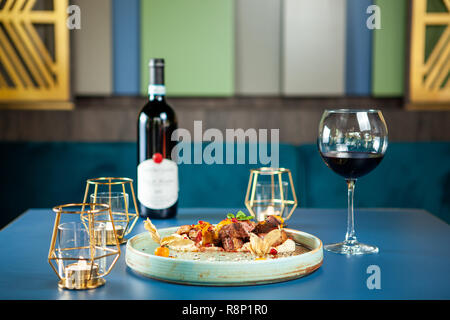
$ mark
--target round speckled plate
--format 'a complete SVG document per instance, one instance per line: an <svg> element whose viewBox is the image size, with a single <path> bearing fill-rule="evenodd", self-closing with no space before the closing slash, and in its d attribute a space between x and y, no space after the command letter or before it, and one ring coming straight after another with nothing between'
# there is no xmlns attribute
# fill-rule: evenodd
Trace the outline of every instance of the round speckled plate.
<svg viewBox="0 0 450 320"><path fill-rule="evenodd" d="M278 255L276 259L255 260L251 254L244 253L211 252L181 253L170 249L170 257L160 257L153 254L158 244L152 240L148 232L141 233L128 240L126 247L126 263L132 270L144 276L160 280L182 284L220 286L230 286L251 285L280 282L305 276L315 271L322 265L323 257L323 247L320 239L308 233L286 228L285 230L297 244L297 249L295 255ZM178 227L157 230L162 237L175 233Z"/></svg>

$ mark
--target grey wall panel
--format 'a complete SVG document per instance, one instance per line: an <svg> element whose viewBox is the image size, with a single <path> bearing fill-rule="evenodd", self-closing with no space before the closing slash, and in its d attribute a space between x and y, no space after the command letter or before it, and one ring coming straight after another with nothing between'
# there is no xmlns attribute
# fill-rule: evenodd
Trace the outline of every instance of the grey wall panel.
<svg viewBox="0 0 450 320"><path fill-rule="evenodd" d="M70 34L73 38L71 56L73 63L73 89L75 95L108 95L112 93L113 89L112 35L111 6L111 0L76 0L71 3L80 6L81 12L81 30L72 30Z"/></svg>
<svg viewBox="0 0 450 320"><path fill-rule="evenodd" d="M284 0L283 7L283 55L282 80L283 86L282 90L285 95L292 96L337 95L343 95L345 90L345 58L346 0Z"/></svg>
<svg viewBox="0 0 450 320"><path fill-rule="evenodd" d="M278 95L280 92L280 58L281 50L280 46L281 30L281 23L280 19L281 11L281 0L236 0L235 5L235 16L236 66L236 94L245 95Z"/></svg>

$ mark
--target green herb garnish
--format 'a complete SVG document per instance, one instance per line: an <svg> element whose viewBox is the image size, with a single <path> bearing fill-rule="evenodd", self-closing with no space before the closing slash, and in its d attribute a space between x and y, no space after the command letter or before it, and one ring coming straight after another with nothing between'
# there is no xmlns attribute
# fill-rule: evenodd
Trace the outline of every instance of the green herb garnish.
<svg viewBox="0 0 450 320"><path fill-rule="evenodd" d="M246 216L246 215L243 211L239 211L236 215L237 220L238 219L247 217Z"/></svg>
<svg viewBox="0 0 450 320"><path fill-rule="evenodd" d="M228 213L227 216L228 219L232 219L235 218L234 214L230 213Z"/></svg>
<svg viewBox="0 0 450 320"><path fill-rule="evenodd" d="M240 221L250 220L254 218L254 217L250 215L248 216L242 211L241 210L235 215L232 213L228 213L227 216L228 219L232 219L234 218Z"/></svg>

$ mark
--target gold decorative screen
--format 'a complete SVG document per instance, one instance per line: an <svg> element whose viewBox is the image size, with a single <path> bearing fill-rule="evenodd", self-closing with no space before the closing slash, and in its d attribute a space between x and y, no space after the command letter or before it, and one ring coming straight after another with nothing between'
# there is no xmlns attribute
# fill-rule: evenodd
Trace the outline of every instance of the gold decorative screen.
<svg viewBox="0 0 450 320"><path fill-rule="evenodd" d="M28 105L33 108L32 104L36 103L41 108L51 108L58 105L54 102L66 102L70 99L69 80L69 31L66 25L68 0L49 0L45 1L33 0L0 0L0 104L10 107Z"/></svg>
<svg viewBox="0 0 450 320"><path fill-rule="evenodd" d="M411 26L410 82L410 90L409 97L412 105L416 104L421 108L431 109L441 106L448 107L450 104L450 82L449 78L450 64L450 0L413 0Z"/></svg>

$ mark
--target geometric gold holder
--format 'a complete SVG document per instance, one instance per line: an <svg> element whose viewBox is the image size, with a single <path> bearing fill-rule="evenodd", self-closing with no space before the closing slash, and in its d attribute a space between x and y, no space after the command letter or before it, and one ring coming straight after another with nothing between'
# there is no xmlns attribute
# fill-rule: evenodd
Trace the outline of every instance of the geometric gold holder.
<svg viewBox="0 0 450 320"><path fill-rule="evenodd" d="M107 230L107 245L114 241L114 237L117 236L120 244L126 243L127 239L124 237L132 231L139 217L138 207L133 186L133 180L129 178L119 177L103 177L99 178L95 178L87 180L83 202L87 202L87 198L89 194L90 185L94 185L94 193L93 191L94 198L92 202L97 202L96 199L99 192L106 191L106 193L110 195L114 193L113 188L117 189L125 195L126 193L126 186L129 186L132 196L135 209L135 213L129 211L129 205L127 202L127 197L124 197L124 212L117 212L111 204L111 196L108 203L109 204L113 218L111 220L115 226L114 235L112 229ZM83 215L82 218L86 218Z"/></svg>
<svg viewBox="0 0 450 320"><path fill-rule="evenodd" d="M104 278L111 270L120 256L120 247L118 239L115 238L115 246L107 246L106 241L105 224L95 218L97 214L105 214L111 216L111 212L109 206L105 204L85 203L77 203L73 204L67 204L54 207L53 210L56 214L48 258L49 263L60 279L58 286L63 289L77 290L92 289L100 286L106 283ZM85 221L80 221L79 215L86 215Z"/></svg>
<svg viewBox="0 0 450 320"><path fill-rule="evenodd" d="M50 109L67 109L74 106L70 101L70 36L67 24L69 0L50 0L46 1L26 0L6 0L0 2L0 61L0 107L15 108Z"/></svg>
<svg viewBox="0 0 450 320"><path fill-rule="evenodd" d="M248 210L258 221L262 221L269 215L277 215L281 217L285 220L289 219L294 211L298 204L290 169L280 168L264 167L250 170L250 176L245 200L245 204ZM289 188L291 192L291 197L289 197Z"/></svg>
<svg viewBox="0 0 450 320"><path fill-rule="evenodd" d="M450 82L449 78L450 70L449 58L450 46L450 1L446 0L440 1L435 1L434 9L431 1L417 0L411 1L411 16L409 61L408 96L409 103L407 106L409 109L450 110ZM435 5L441 3L440 7Z"/></svg>

